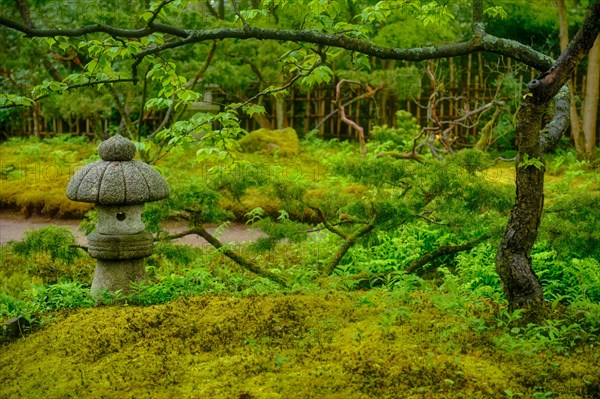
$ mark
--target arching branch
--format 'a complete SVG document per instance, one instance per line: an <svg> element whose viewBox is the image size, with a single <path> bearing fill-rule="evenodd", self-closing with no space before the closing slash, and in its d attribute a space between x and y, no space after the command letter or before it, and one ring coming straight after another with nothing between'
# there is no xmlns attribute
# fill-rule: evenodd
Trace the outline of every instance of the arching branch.
<svg viewBox="0 0 600 399"><path fill-rule="evenodd" d="M144 57L182 46L209 40L238 39L245 40L250 39L301 42L341 48L384 59L419 61L459 56L483 50L507 56L539 70L544 71L551 67L553 60L547 56L515 41L500 38L481 32L470 40L454 44L406 49L376 45L364 40L353 38L341 33L325 33L312 30L297 30L271 29L251 27L197 30L180 28L172 25L157 23L138 29L125 29L103 24L97 24L71 29L54 28L50 29L34 29L0 16L0 25L22 32L28 37L53 37L57 36L78 37L93 33L105 33L112 36L131 38L141 38L156 32L168 34L181 38L181 40L172 41L159 46L146 49L137 54L135 64L139 64Z"/></svg>
<svg viewBox="0 0 600 399"><path fill-rule="evenodd" d="M144 37L156 32L168 34L179 37L186 37L190 34L186 30L170 25L158 23L153 24L140 29L126 29L104 24L94 24L72 29L52 28L40 29L42 28L31 28L18 22L8 19L0 15L0 24L17 31L24 33L26 37L56 37L60 36L69 37L80 37L87 34L98 33L105 33L111 36L130 38L139 38Z"/></svg>

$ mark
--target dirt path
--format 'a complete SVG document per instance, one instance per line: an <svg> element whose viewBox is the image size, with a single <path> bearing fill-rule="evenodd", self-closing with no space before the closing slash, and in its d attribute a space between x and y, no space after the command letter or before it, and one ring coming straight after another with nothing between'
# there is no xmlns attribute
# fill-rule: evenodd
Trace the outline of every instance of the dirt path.
<svg viewBox="0 0 600 399"><path fill-rule="evenodd" d="M86 237L77 229L81 220L74 220L54 219L42 216L33 216L29 218L24 218L22 214L15 212L2 210L0 213L0 245L12 240L20 240L23 236L26 230L39 228L51 224L69 227L82 245L86 245ZM220 238L223 243L252 241L265 235L262 232L250 229L246 226L242 224L234 224L224 230ZM198 246L209 244L203 239L195 235L193 236L187 236L177 240L174 242ZM184 223L176 222L167 222L167 229L172 233L176 233L184 231L186 227ZM206 228L209 232L214 233L216 226Z"/></svg>

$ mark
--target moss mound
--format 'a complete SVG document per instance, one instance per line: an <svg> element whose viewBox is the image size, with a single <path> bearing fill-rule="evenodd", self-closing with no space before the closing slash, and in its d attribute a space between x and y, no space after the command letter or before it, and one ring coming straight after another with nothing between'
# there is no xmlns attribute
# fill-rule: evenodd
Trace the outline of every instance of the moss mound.
<svg viewBox="0 0 600 399"><path fill-rule="evenodd" d="M92 208L92 204L69 201L65 194L65 190L72 174L87 162L86 158L91 157L96 147L88 145L86 138L75 138L70 142L58 142L51 139L38 141L34 139L20 140L14 140L0 145L0 203L3 207L16 209L28 216L36 213L59 217L81 217Z"/></svg>
<svg viewBox="0 0 600 399"><path fill-rule="evenodd" d="M401 300L391 292L374 294L324 294L307 296L195 297L152 307L110 307L87 309L63 315L61 320L27 337L0 348L0 398L118 397L123 398L336 398L503 398L509 392L531 398L537 392L553 392L554 397L583 397L594 394L600 386L600 366L592 348L583 347L572 357L543 353L492 351L494 337L475 332L462 322L441 312L418 292L405 299L412 307L398 306Z"/></svg>
<svg viewBox="0 0 600 399"><path fill-rule="evenodd" d="M259 129L250 133L239 140L239 144L244 152L259 153L266 155L276 154L277 153L283 156L290 156L298 154L300 147L298 136L294 129L289 127L281 130L277 130Z"/></svg>

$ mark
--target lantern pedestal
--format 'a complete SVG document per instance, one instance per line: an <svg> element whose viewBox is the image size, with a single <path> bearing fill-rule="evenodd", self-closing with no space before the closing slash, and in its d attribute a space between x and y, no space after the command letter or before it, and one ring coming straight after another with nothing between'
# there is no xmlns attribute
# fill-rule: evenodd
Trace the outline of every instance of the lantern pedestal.
<svg viewBox="0 0 600 399"><path fill-rule="evenodd" d="M147 279L144 259L132 259L130 260L97 260L93 279L90 292L93 297L97 299L104 292L119 292L127 295L130 291L131 282L139 282Z"/></svg>

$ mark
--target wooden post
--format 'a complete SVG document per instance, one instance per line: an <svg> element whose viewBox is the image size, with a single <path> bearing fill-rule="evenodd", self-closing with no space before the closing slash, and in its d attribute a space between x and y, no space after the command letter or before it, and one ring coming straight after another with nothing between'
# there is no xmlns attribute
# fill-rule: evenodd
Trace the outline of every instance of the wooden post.
<svg viewBox="0 0 600 399"><path fill-rule="evenodd" d="M480 84L483 86L484 84L483 65L482 57L482 53L480 52L478 52L478 68Z"/></svg>
<svg viewBox="0 0 600 399"><path fill-rule="evenodd" d="M312 92L308 91L305 103L305 109L304 130L307 132L311 131L310 126L310 120L311 100L311 93Z"/></svg>
<svg viewBox="0 0 600 399"><path fill-rule="evenodd" d="M416 117L419 124L421 125L421 97L420 93L417 97L417 98Z"/></svg>
<svg viewBox="0 0 600 399"><path fill-rule="evenodd" d="M470 98L471 96L471 81L472 61L472 54L468 54L467 63L467 83L466 81L467 87L467 97Z"/></svg>
<svg viewBox="0 0 600 399"><path fill-rule="evenodd" d="M356 104L356 116L355 118L356 120L359 124L360 126L360 101L357 101ZM366 134L365 137L366 139Z"/></svg>
<svg viewBox="0 0 600 399"><path fill-rule="evenodd" d="M333 135L335 131L335 127L336 121L334 118L330 118L328 122L329 126L330 126L329 131L330 129L330 134ZM324 100L329 104L328 110L329 108L328 114L331 112L333 112L335 108L334 102L330 100L332 99L326 99L328 100ZM329 91L330 90L326 91L329 92Z"/></svg>
<svg viewBox="0 0 600 399"><path fill-rule="evenodd" d="M456 84L454 74L455 73L454 68L454 58L450 58L449 61L450 76L449 89L450 96L454 96L454 88ZM454 100L450 100L449 105L449 114L450 118L453 118L454 112Z"/></svg>
<svg viewBox="0 0 600 399"><path fill-rule="evenodd" d="M523 80L523 76L521 74L519 77L519 84L518 89L519 87L518 94L518 98L521 99L522 97Z"/></svg>
<svg viewBox="0 0 600 399"><path fill-rule="evenodd" d="M325 116L326 107L325 94L323 90L319 90L318 101L318 113L317 117L319 121L320 120ZM320 125L320 135L325 138L325 124Z"/></svg>
<svg viewBox="0 0 600 399"><path fill-rule="evenodd" d="M290 97L289 101L290 103L290 113L288 126L290 126L295 129L295 120L294 122L295 115L294 113L295 109L295 104L294 91L292 86L292 89L290 93Z"/></svg>

